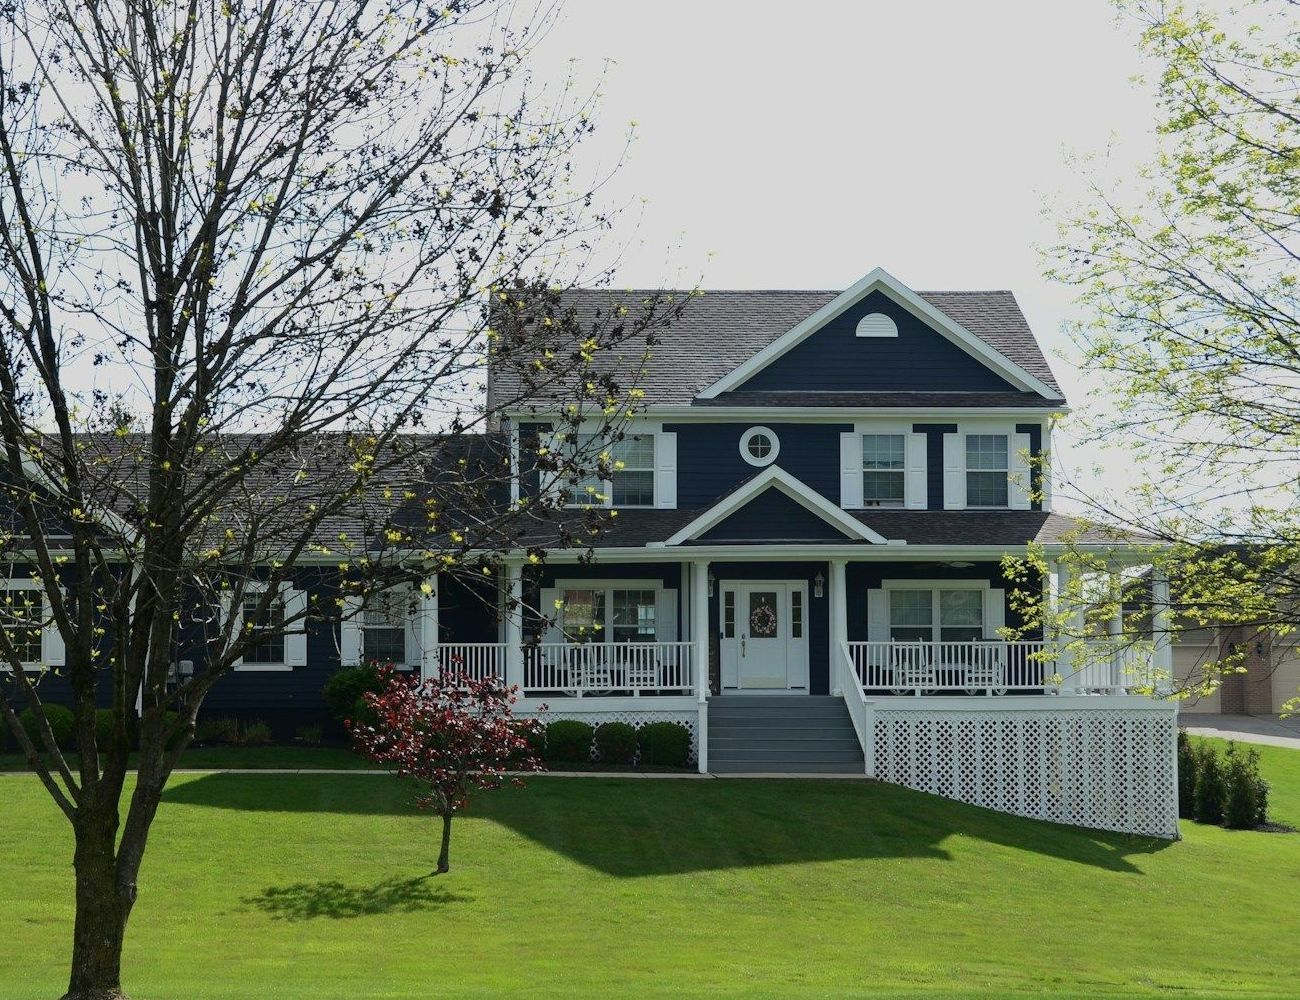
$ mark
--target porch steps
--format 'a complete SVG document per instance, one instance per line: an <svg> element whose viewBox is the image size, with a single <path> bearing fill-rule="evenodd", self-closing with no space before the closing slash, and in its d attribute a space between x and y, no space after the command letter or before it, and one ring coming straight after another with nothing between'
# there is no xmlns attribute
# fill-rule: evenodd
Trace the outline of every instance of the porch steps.
<svg viewBox="0 0 1300 1000"><path fill-rule="evenodd" d="M770 773L863 773L864 763L861 747L842 699L830 696L796 696L722 695L708 699L708 769L719 774Z"/></svg>

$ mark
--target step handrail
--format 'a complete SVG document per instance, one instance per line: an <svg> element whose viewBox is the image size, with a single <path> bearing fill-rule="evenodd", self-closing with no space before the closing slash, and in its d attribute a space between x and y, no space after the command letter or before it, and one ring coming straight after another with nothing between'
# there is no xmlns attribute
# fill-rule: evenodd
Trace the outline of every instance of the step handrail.
<svg viewBox="0 0 1300 1000"><path fill-rule="evenodd" d="M837 659L834 684L839 690L847 708L863 752L865 774L869 777L874 777L875 770L874 753L874 706L866 698L853 663L853 659L847 641L840 641L840 655Z"/></svg>

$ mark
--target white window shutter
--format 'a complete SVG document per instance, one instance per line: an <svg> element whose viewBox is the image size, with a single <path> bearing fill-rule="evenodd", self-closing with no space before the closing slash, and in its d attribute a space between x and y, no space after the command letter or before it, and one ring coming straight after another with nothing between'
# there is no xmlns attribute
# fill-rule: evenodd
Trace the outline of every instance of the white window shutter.
<svg viewBox="0 0 1300 1000"><path fill-rule="evenodd" d="M655 460L656 464L655 485L655 507L663 509L677 509L677 434L673 432L661 432L655 436Z"/></svg>
<svg viewBox="0 0 1300 1000"><path fill-rule="evenodd" d="M563 482L563 475L555 471L539 470L539 492L542 497L550 497L557 496L562 492ZM537 436L537 443L539 451L544 448L553 461L556 449L562 445L561 437L559 433L551 431L540 431Z"/></svg>
<svg viewBox="0 0 1300 1000"><path fill-rule="evenodd" d="M307 593L296 589L287 589L283 591L285 616L286 620L297 616L298 620L289 626L284 639L284 650L285 664L291 666L305 666L307 662L307 624L304 616L307 608Z"/></svg>
<svg viewBox="0 0 1300 1000"><path fill-rule="evenodd" d="M50 621L42 627L42 660L48 666L64 666L66 661L65 643L62 636L54 622ZM48 603L45 593L33 592L34 596L39 598L42 618Z"/></svg>
<svg viewBox="0 0 1300 1000"><path fill-rule="evenodd" d="M1005 590L992 588L985 591L984 606L984 635L986 639L1001 639L998 630L1005 626Z"/></svg>
<svg viewBox="0 0 1300 1000"><path fill-rule="evenodd" d="M1031 508L1030 472L1029 451L1031 444L1029 434L1014 433L1009 436L1009 477L1008 492L1010 509L1027 510Z"/></svg>
<svg viewBox="0 0 1300 1000"><path fill-rule="evenodd" d="M219 627L223 627L232 610L233 602L233 592L225 591L220 595L219 604L219 610L220 618ZM235 617L231 627L230 635L231 645L241 637L243 622L242 609L235 609ZM243 663L242 656L232 661L232 667L237 668Z"/></svg>
<svg viewBox="0 0 1300 1000"><path fill-rule="evenodd" d="M840 434L840 472L841 488L840 507L847 509L861 508L863 504L863 466L861 437L855 432Z"/></svg>
<svg viewBox="0 0 1300 1000"><path fill-rule="evenodd" d="M678 641L678 591L674 589L664 589L657 592L656 621L656 642L673 642Z"/></svg>
<svg viewBox="0 0 1300 1000"><path fill-rule="evenodd" d="M910 433L905 436L905 507L909 509L924 509L928 508L927 451L928 440L926 434Z"/></svg>
<svg viewBox="0 0 1300 1000"><path fill-rule="evenodd" d="M867 593L868 613L868 640L874 642L889 641L889 617L887 593L884 589L869 589Z"/></svg>
<svg viewBox="0 0 1300 1000"><path fill-rule="evenodd" d="M405 623L406 623L403 666L417 666L421 664L423 656L424 604L417 599L418 591L404 589L394 593L393 597L403 602Z"/></svg>
<svg viewBox="0 0 1300 1000"><path fill-rule="evenodd" d="M360 665L362 656L362 638L360 620L361 598L357 596L345 596L343 606L339 637L340 661L342 666L353 666Z"/></svg>
<svg viewBox="0 0 1300 1000"><path fill-rule="evenodd" d="M961 433L944 434L944 509L964 509L966 505L966 488L964 438Z"/></svg>
<svg viewBox="0 0 1300 1000"><path fill-rule="evenodd" d="M562 612L556 608L556 602L562 597L562 592L555 588L541 588L540 593L540 602L539 613L546 621L541 641L548 644L564 642L564 636L561 628Z"/></svg>

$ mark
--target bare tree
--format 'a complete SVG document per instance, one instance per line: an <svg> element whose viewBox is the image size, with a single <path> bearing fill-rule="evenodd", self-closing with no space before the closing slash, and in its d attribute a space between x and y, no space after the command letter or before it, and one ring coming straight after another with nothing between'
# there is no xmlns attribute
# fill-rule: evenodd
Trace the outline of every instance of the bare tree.
<svg viewBox="0 0 1300 1000"><path fill-rule="evenodd" d="M68 998L121 997L121 948L152 821L205 694L248 651L308 622L338 619L338 592L323 586L303 608L272 614L276 590L308 561L333 563L359 591L388 587L418 566L479 576L552 501L507 502L509 453L475 437L511 399L476 405L487 365L517 369L523 396L544 390L613 425L627 412L630 381L594 371L592 358L627 340L647 346L680 305L651 298L583 325L563 309L558 289L593 266L591 240L608 222L593 206L597 185L575 175L573 151L593 129L591 100L568 84L549 94L530 78L525 58L551 14L482 0L360 2L19 0L5 4L0 37L0 439L5 522L0 534L10 587L0 630L0 714L75 832L76 917ZM42 694L61 684L75 716L74 757L56 743ZM168 683L180 633L189 629L203 647L195 676ZM53 630L65 648L62 666L33 663L32 638ZM96 737L96 699L109 692L113 734ZM16 715L25 705L37 720L32 740ZM127 781L132 742L139 743L135 780Z"/></svg>

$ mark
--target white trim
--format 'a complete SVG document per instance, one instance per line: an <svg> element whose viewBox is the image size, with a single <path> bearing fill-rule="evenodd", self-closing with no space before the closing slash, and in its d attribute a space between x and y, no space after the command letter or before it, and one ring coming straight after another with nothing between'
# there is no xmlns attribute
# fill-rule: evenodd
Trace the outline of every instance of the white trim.
<svg viewBox="0 0 1300 1000"><path fill-rule="evenodd" d="M38 613L40 630L41 658L35 661L20 661L24 672L40 672L44 666L64 666L64 657L61 655L51 659L48 655L53 640L62 638L52 620L45 622L48 609L44 584L29 577L14 578L0 579L0 590L27 591L36 591L39 599ZM0 660L0 673L12 673L13 669L8 659ZM52 630L54 635L49 635Z"/></svg>
<svg viewBox="0 0 1300 1000"><path fill-rule="evenodd" d="M662 546L674 546L693 539L719 523L768 488L775 488L850 537L881 544L894 544L845 512L811 488L777 466L773 465L698 516L663 542Z"/></svg>
<svg viewBox="0 0 1300 1000"><path fill-rule="evenodd" d="M780 451L780 441L776 433L766 426L755 425L743 432L740 439L739 448L742 459L749 465L760 468L769 466L774 463ZM768 455L762 458L757 458L749 452L748 447L751 440L761 434L767 436L771 444L771 450Z"/></svg>
<svg viewBox="0 0 1300 1000"><path fill-rule="evenodd" d="M647 405L640 413L644 418L664 423L712 423L771 419L774 413L779 414L782 421L828 422L841 424L868 417L924 418L926 422L949 422L964 417L985 417L1005 419L1020 419L1024 422L1072 412L1066 403L1054 405L1014 406L878 406L736 406L728 405L706 406L681 404ZM560 414L538 411L521 410L511 412L512 418L528 423L547 423L562 418ZM962 391L945 394L960 398Z"/></svg>
<svg viewBox="0 0 1300 1000"><path fill-rule="evenodd" d="M773 579L746 579L730 578L717 581L719 608L719 625L718 629L720 696L753 695L760 696L771 695L810 694L810 642L811 628L809 580L803 578ZM722 618L726 592L739 593L753 588L783 588L786 603L782 609L786 621L785 652L785 687L748 687L741 686L737 675L737 684L728 687L726 683L726 655L729 649L734 657L737 637L725 637L725 624ZM797 591L801 596L801 637L793 637L793 595ZM803 683L791 685L792 666ZM737 616L740 605L736 597ZM724 643L732 643L732 647L725 647Z"/></svg>
<svg viewBox="0 0 1300 1000"><path fill-rule="evenodd" d="M898 579L882 579L879 590L886 595L884 611L885 640L892 641L888 631L892 631L892 605L888 596L894 590L930 590L932 595L932 611L931 632L933 641L940 641L942 625L939 602L933 596L944 590L981 591L980 622L981 640L989 640L999 638L991 627L988 613L989 591L997 590L988 579L953 579L948 580L920 579L916 580ZM870 608L867 615L870 619ZM913 626L897 626L903 628Z"/></svg>
<svg viewBox="0 0 1300 1000"><path fill-rule="evenodd" d="M978 338L878 266L826 305L813 313L745 362L699 393L697 398L712 398L739 385L786 353L837 316L874 291L879 291L929 325L946 338L1025 391L1034 391L1047 398L1054 398L1060 394Z"/></svg>
<svg viewBox="0 0 1300 1000"><path fill-rule="evenodd" d="M296 668L290 662L269 663L247 663L242 656L232 663L232 670L243 672L290 672ZM248 581L244 584L240 607L236 611L236 615L232 635L238 636L242 633L244 621L243 614L243 603L249 596L264 594L268 585L262 581ZM278 588L280 599L284 605L286 618L289 614L290 594L296 590L290 581L282 581ZM286 629L282 636L285 660L289 655L288 642L290 630ZM301 628L305 633L306 619L300 619L299 623L288 628Z"/></svg>

